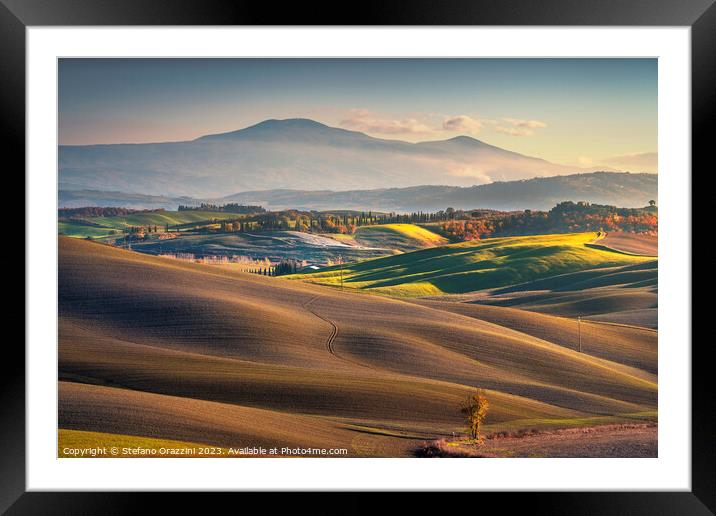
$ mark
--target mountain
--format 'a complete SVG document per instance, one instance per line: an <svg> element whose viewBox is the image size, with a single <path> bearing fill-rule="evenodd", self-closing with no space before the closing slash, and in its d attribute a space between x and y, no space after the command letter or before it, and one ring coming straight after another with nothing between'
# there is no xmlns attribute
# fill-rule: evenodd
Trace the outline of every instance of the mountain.
<svg viewBox="0 0 716 516"><path fill-rule="evenodd" d="M162 143L59 146L59 187L64 190L91 190L133 192L147 195L188 196L207 198L221 197L230 192L282 189L308 190L317 187L333 190L399 188L430 184L465 186L572 173L579 170L502 149L467 136L461 136L447 140L416 143L375 138L362 133L332 127L308 119L270 120L233 132L203 136L192 141Z"/></svg>
<svg viewBox="0 0 716 516"><path fill-rule="evenodd" d="M180 204L195 205L204 202L223 204L233 202L244 204L261 205L269 209L283 209L290 208L322 210L341 209L406 212L439 210L448 207L467 209L482 208L505 210L545 210L564 200L581 201L625 207L644 207L650 199L657 199L658 176L654 174L596 172L495 183L470 187L422 185L416 187L342 191L320 190L295 190L281 189L243 192L220 198L206 198L170 197L85 190L59 190L59 207L102 206L118 206L136 208L163 208L173 210Z"/></svg>
<svg viewBox="0 0 716 516"><path fill-rule="evenodd" d="M287 143L335 144L354 145L362 143L369 143L378 144L391 141L374 138L360 132L331 127L309 119L290 119L282 120L270 119L249 127L235 131L203 136L193 141L207 142L255 141Z"/></svg>

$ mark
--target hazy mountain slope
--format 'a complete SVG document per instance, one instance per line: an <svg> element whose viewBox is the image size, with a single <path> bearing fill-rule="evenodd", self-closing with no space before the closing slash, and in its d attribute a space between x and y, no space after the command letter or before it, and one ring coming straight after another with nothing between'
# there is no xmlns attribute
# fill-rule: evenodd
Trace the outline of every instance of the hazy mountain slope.
<svg viewBox="0 0 716 516"><path fill-rule="evenodd" d="M114 207L122 207L136 209L159 209L176 210L179 204L192 204L198 202L194 199L189 197L170 197L159 195L149 195L112 191L90 190L73 190L59 189L58 194L58 207L63 208L73 208L91 206Z"/></svg>
<svg viewBox="0 0 716 516"><path fill-rule="evenodd" d="M59 184L62 189L116 190L154 195L187 195L203 197L221 196L231 192L280 188L307 189L317 186L334 190L417 186L427 184L470 185L574 172L575 168L554 164L501 149L464 136L447 140L415 144L401 141L377 139L361 133L329 127L311 120L294 119L290 120L268 120L254 126L228 133L204 136L193 141L163 143L72 146L59 146Z"/></svg>
<svg viewBox="0 0 716 516"><path fill-rule="evenodd" d="M387 188L368 190L333 191L324 189L316 190L296 190L282 189L242 192L218 198L204 199L127 194L94 190L59 190L59 207L102 206L119 206L137 208L158 208L175 209L180 204L197 204L205 200L221 204L232 202L260 205L268 209L285 209L290 208L324 210L343 209L404 212L438 210L451 206L457 209L487 208L501 210L548 209L563 201L582 201L624 207L642 207L651 199L657 199L658 176L654 174L596 172L498 183L469 187L425 185L403 188Z"/></svg>
<svg viewBox="0 0 716 516"><path fill-rule="evenodd" d="M239 193L222 198L220 202L237 202L247 204L259 204L271 209L300 208L323 210L334 209L349 209L383 211L423 211L444 209L449 206L458 209L484 208L502 210L547 210L563 200L580 201L624 207L644 207L650 199L658 198L658 178L657 174L595 172L497 183L468 187L423 185L414 187L347 191L318 190L314 191L288 190L255 191Z"/></svg>

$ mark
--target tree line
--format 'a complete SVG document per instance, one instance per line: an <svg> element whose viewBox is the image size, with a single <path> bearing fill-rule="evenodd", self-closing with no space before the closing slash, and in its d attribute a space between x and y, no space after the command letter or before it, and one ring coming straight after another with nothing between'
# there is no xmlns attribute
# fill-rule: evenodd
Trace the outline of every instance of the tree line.
<svg viewBox="0 0 716 516"><path fill-rule="evenodd" d="M431 225L445 236L454 241L474 240L494 236L514 236L535 234L589 231L622 231L640 233L654 233L658 231L658 211L653 200L646 208L625 208L582 202L565 201L546 212L529 210L506 212L486 209L464 210L449 208L435 212L415 212L406 214L362 212L340 212L336 213L290 210L263 213L221 222L219 230L225 232L288 230L319 233L353 234L360 226L403 223Z"/></svg>
<svg viewBox="0 0 716 516"><path fill-rule="evenodd" d="M547 211L528 210L508 212L484 209L464 210L449 207L435 212L392 213L375 213L371 211L347 211L324 212L295 210L267 211L260 207L234 205L236 210L259 208L263 211L244 214L237 213L237 217L221 220L214 218L196 224L191 231L206 233L232 233L274 231L296 231L320 234L325 233L352 235L362 226L403 223L425 225L454 242L474 240L491 237L590 231L619 231L654 234L658 232L658 210L653 200L645 208L626 208L582 202L564 201ZM150 233L169 234L171 227L167 224L162 226L149 225L125 227L122 231L126 240L147 239ZM122 208L82 208L90 213L119 213ZM204 209L214 209L213 205L203 204Z"/></svg>
<svg viewBox="0 0 716 516"><path fill-rule="evenodd" d="M58 208L58 216L60 220L77 217L104 217L121 216L139 213L161 213L167 211L163 208L155 209L143 209L145 210L117 207L91 207L65 208Z"/></svg>
<svg viewBox="0 0 716 516"><path fill-rule="evenodd" d="M247 272L266 276L278 276L298 273L301 268L305 266L305 262L291 259L281 261L275 265L270 265L253 269L248 269Z"/></svg>
<svg viewBox="0 0 716 516"><path fill-rule="evenodd" d="M230 203L222 205L218 205L206 203L200 203L202 204L192 206L184 205L178 205L178 211L200 211L221 212L241 214L245 214L262 213L266 212L265 207L254 205L243 205L235 203Z"/></svg>
<svg viewBox="0 0 716 516"><path fill-rule="evenodd" d="M420 211L406 214L390 213L374 213L370 211L323 212L291 210L268 212L248 216L231 220L223 220L220 224L220 231L230 233L234 232L288 230L307 232L343 234L352 235L360 226L403 223L425 224L477 217L487 214L498 213L492 210L476 210L466 211L450 208L434 212L424 212Z"/></svg>
<svg viewBox="0 0 716 516"><path fill-rule="evenodd" d="M465 241L493 237L590 231L617 231L654 234L658 232L658 212L654 201L650 201L649 206L642 208L619 208L614 206L577 202L565 201L546 211L495 212L465 219L454 219L441 224L441 232L452 241Z"/></svg>

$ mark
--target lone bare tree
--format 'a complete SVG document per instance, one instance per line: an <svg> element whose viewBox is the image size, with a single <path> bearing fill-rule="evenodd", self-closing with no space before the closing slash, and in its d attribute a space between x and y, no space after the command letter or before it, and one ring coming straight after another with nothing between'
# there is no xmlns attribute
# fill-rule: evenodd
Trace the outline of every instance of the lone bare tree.
<svg viewBox="0 0 716 516"><path fill-rule="evenodd" d="M479 389L476 393L468 397L464 404L461 412L465 415L470 431L471 439L479 441L481 440L480 429L482 424L489 409L489 403L482 389Z"/></svg>

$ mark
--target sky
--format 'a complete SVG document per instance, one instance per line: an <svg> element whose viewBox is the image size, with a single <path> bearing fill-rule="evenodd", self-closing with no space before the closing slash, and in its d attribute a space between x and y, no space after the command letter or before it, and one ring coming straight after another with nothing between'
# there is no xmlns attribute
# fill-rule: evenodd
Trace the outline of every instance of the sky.
<svg viewBox="0 0 716 516"><path fill-rule="evenodd" d="M59 63L59 144L136 143L192 140L203 135L237 130L267 119L308 118L336 127L364 132L375 137L417 142L468 135L493 145L557 163L589 167L600 165L636 171L656 172L657 150L657 59L263 59L61 59Z"/></svg>

